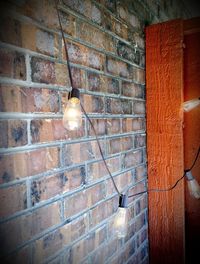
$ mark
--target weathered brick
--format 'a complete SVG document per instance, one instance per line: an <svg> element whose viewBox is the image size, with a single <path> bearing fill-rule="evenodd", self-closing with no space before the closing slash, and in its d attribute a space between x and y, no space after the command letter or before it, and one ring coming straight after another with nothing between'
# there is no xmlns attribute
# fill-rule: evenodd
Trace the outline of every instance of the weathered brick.
<svg viewBox="0 0 200 264"><path fill-rule="evenodd" d="M84 163L85 161L92 160L96 159L101 157L98 145L96 141L88 141L90 142L86 142L71 144L65 145L63 151L64 163L66 166L75 164ZM104 143L101 139L100 142L100 144L103 151L104 154Z"/></svg>
<svg viewBox="0 0 200 264"><path fill-rule="evenodd" d="M89 181L91 181L99 179L104 177L109 174L108 173L108 172L103 161L97 161L99 162L95 162L88 165L88 173ZM107 159L106 162L111 173L113 173L119 171L121 169L120 162L120 161L119 157L114 157L116 158Z"/></svg>
<svg viewBox="0 0 200 264"><path fill-rule="evenodd" d="M125 168L127 168L137 165L142 162L143 157L142 156L142 151L136 151L134 152L130 152L125 154L124 159L124 164Z"/></svg>
<svg viewBox="0 0 200 264"><path fill-rule="evenodd" d="M0 48L0 76L3 77L8 77L16 79L25 80L26 80L26 71L25 58L23 54L18 52L10 51L3 48Z"/></svg>
<svg viewBox="0 0 200 264"><path fill-rule="evenodd" d="M53 34L43 30L38 29L36 32L36 48L38 51L43 53L47 55L54 56L58 57L58 47L54 44L56 44L55 38Z"/></svg>
<svg viewBox="0 0 200 264"><path fill-rule="evenodd" d="M40 263L55 253L63 248L68 244L73 241L85 234L87 229L88 223L87 216L85 215L77 219L72 221L73 222L68 223L45 236L37 240L36 241L34 247L33 259L33 263Z"/></svg>
<svg viewBox="0 0 200 264"><path fill-rule="evenodd" d="M107 133L110 134L117 134L121 132L120 119L107 119Z"/></svg>
<svg viewBox="0 0 200 264"><path fill-rule="evenodd" d="M137 83L141 84L145 84L145 71L142 69L138 68L134 68L133 71L133 78Z"/></svg>
<svg viewBox="0 0 200 264"><path fill-rule="evenodd" d="M142 147L146 145L146 135L144 134L139 134L141 135L136 135L134 141L135 147L137 148L138 147Z"/></svg>
<svg viewBox="0 0 200 264"><path fill-rule="evenodd" d="M56 63L46 60L41 59L41 58L34 57L31 59L31 63L32 75L31 73L32 81L35 82L39 82L48 84L52 84L65 85L63 86L69 85L69 81L67 68L66 65L60 63Z"/></svg>
<svg viewBox="0 0 200 264"><path fill-rule="evenodd" d="M126 100L122 99L124 100L109 98L106 101L106 111L107 113L120 114L132 114L132 103L130 100Z"/></svg>
<svg viewBox="0 0 200 264"><path fill-rule="evenodd" d="M93 68L100 70L103 70L104 62L105 59L103 54L100 53L94 50L80 44L72 42L67 42L67 45L69 57L69 61L74 63L79 64ZM63 45L62 51L63 53L63 59L66 60L65 50L64 47L64 43Z"/></svg>
<svg viewBox="0 0 200 264"><path fill-rule="evenodd" d="M0 138L0 147L3 148L13 147L22 146L27 144L27 122L22 120L2 120L1 122L0 120L0 125L1 131L4 131L4 133L1 133Z"/></svg>
<svg viewBox="0 0 200 264"><path fill-rule="evenodd" d="M55 113L59 112L59 96L58 91L50 90L46 89L30 88L25 88L17 86L8 85L0 85L0 89L1 101L0 110L3 112L26 112L24 113L33 112L55 112Z"/></svg>
<svg viewBox="0 0 200 264"><path fill-rule="evenodd" d="M85 88L86 86L86 75L84 70L78 68L72 67L71 66L71 70L73 82L73 87L76 88Z"/></svg>
<svg viewBox="0 0 200 264"><path fill-rule="evenodd" d="M118 197L115 197L98 205L93 209L91 211L90 226L93 227L110 216L115 212L116 212L118 205Z"/></svg>
<svg viewBox="0 0 200 264"><path fill-rule="evenodd" d="M42 148L40 149L27 152L17 153L8 155L1 155L0 158L1 167L0 176L0 182L8 182L13 180L16 179L28 176L34 175L59 167L59 148L55 147L50 147L52 148Z"/></svg>
<svg viewBox="0 0 200 264"><path fill-rule="evenodd" d="M124 82L123 80L122 85L122 95L130 97L140 98L144 98L144 88L140 85L134 83Z"/></svg>
<svg viewBox="0 0 200 264"><path fill-rule="evenodd" d="M1 189L0 194L0 218L3 218L11 215L19 211L23 210L27 208L26 189L26 188L25 184L19 184L7 188Z"/></svg>
<svg viewBox="0 0 200 264"><path fill-rule="evenodd" d="M105 109L105 106L104 97L100 96L95 96L84 94L85 95L81 95L81 101L84 108L87 113L104 113Z"/></svg>
<svg viewBox="0 0 200 264"><path fill-rule="evenodd" d="M107 72L115 75L123 77L130 78L132 73L130 72L132 71L131 66L127 64L124 62L111 58L107 57L106 62L106 66Z"/></svg>
<svg viewBox="0 0 200 264"><path fill-rule="evenodd" d="M70 191L79 187L85 183L85 170L84 166L79 168L73 169L69 171L66 171L62 173L52 175L47 177L48 176L33 181L31 185L31 195L32 205L35 205L34 204L42 201L47 200L57 195Z"/></svg>
<svg viewBox="0 0 200 264"><path fill-rule="evenodd" d="M51 227L60 223L60 204L57 202L52 204L38 209L29 214L23 215L7 222L1 224L0 228L1 240L0 238L1 248L2 252L6 253L9 251L13 250L18 246L34 237L36 235Z"/></svg>
<svg viewBox="0 0 200 264"><path fill-rule="evenodd" d="M98 48L106 50L110 52L115 52L115 43L113 38L109 35L105 33L97 28L95 28L92 26L86 23L81 22L79 25L79 37L90 44L91 44Z"/></svg>
<svg viewBox="0 0 200 264"><path fill-rule="evenodd" d="M94 127L95 131L96 134L101 136L106 135L107 131L106 124L106 119L93 119L91 120ZM88 135L93 136L95 135L91 125L88 121Z"/></svg>
<svg viewBox="0 0 200 264"><path fill-rule="evenodd" d="M133 112L136 114L145 114L145 102L134 102L133 105Z"/></svg>
<svg viewBox="0 0 200 264"><path fill-rule="evenodd" d="M107 79L107 83L105 83L105 84L107 88L107 92L109 93L116 94L120 94L119 81L115 79L111 78L109 78Z"/></svg>
<svg viewBox="0 0 200 264"><path fill-rule="evenodd" d="M106 91L105 82L105 81L101 75L95 73L89 72L88 71L87 77L88 85L88 89L92 91L97 91L104 92Z"/></svg>
<svg viewBox="0 0 200 264"><path fill-rule="evenodd" d="M117 52L118 56L122 57L123 58L136 64L140 65L140 52L137 50L135 50L123 42L122 41L118 41L117 46Z"/></svg>

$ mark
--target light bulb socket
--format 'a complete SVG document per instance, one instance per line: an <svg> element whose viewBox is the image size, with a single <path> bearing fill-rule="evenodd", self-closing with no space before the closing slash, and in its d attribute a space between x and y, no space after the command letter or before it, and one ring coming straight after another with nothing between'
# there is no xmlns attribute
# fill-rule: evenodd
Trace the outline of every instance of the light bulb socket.
<svg viewBox="0 0 200 264"><path fill-rule="evenodd" d="M79 99L80 98L80 94L79 89L75 88L71 88L73 89L69 92L68 96L68 100L74 97Z"/></svg>
<svg viewBox="0 0 200 264"><path fill-rule="evenodd" d="M186 179L189 181L194 180L194 178L190 170L186 170L185 173Z"/></svg>
<svg viewBox="0 0 200 264"><path fill-rule="evenodd" d="M127 208L128 202L128 196L124 194L121 194L119 198L119 207L123 208Z"/></svg>

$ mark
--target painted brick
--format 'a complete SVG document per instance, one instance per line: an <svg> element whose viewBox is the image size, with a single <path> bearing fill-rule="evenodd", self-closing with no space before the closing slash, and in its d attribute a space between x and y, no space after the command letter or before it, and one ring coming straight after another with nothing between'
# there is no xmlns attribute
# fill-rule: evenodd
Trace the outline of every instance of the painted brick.
<svg viewBox="0 0 200 264"><path fill-rule="evenodd" d="M107 113L120 114L132 114L132 102L128 100L113 99L112 97L112 99L108 98L106 101L106 111Z"/></svg>
<svg viewBox="0 0 200 264"><path fill-rule="evenodd" d="M122 95L130 97L140 98L144 98L144 90L142 86L137 84L126 82L122 82Z"/></svg>
<svg viewBox="0 0 200 264"><path fill-rule="evenodd" d="M0 138L0 147L4 148L13 147L22 146L27 144L27 123L26 121L16 120L2 120L4 121L0 121L0 127L3 132L4 130L4 133L1 133Z"/></svg>
<svg viewBox="0 0 200 264"><path fill-rule="evenodd" d="M70 62L77 63L75 64L80 64L86 66L99 70L103 70L104 60L105 60L104 55L87 47L77 43L71 42L67 42L67 45L69 57ZM66 60L64 45L63 43L62 54L63 52L63 59Z"/></svg>
<svg viewBox="0 0 200 264"><path fill-rule="evenodd" d="M0 182L8 182L13 180L16 179L37 174L48 171L55 168L59 166L59 148L55 147L51 147L53 148L42 148L40 149L27 152L17 153L8 155L1 155L0 158L1 167L0 176Z"/></svg>
<svg viewBox="0 0 200 264"><path fill-rule="evenodd" d="M124 159L124 164L125 168L127 168L137 165L142 162L143 158L142 155L142 151L137 151L133 152L130 152L125 154Z"/></svg>
<svg viewBox="0 0 200 264"><path fill-rule="evenodd" d="M94 134L94 130L93 130L91 125L88 121L88 135L93 136L94 136L96 132L97 135L102 136L107 134L107 130L106 123L107 125L106 119L93 119L91 120L95 130L95 132Z"/></svg>
<svg viewBox="0 0 200 264"><path fill-rule="evenodd" d="M19 184L7 188L1 189L0 196L0 218L8 217L9 216L19 211L23 210L27 208L26 190L26 186L23 184Z"/></svg>
<svg viewBox="0 0 200 264"><path fill-rule="evenodd" d="M113 198L98 205L93 209L91 210L90 225L92 227L93 227L110 216L115 212L116 212L118 204L118 198L117 200L115 196L114 198Z"/></svg>
<svg viewBox="0 0 200 264"><path fill-rule="evenodd" d="M60 250L72 241L74 241L81 236L86 233L87 227L88 225L87 216L85 215L71 222L66 224L58 229L50 233L46 236L36 240L34 247L33 259L33 263L40 263L55 253L59 250Z"/></svg>
<svg viewBox="0 0 200 264"><path fill-rule="evenodd" d="M26 72L25 59L24 55L18 52L10 51L6 49L2 48L0 48L0 76L2 77L6 77L23 80L26 80Z"/></svg>
<svg viewBox="0 0 200 264"><path fill-rule="evenodd" d="M131 66L125 63L126 62L119 61L115 59L109 58L109 56L106 60L106 66L107 72L118 76L129 78L131 77Z"/></svg>
<svg viewBox="0 0 200 264"><path fill-rule="evenodd" d="M145 114L145 102L134 102L133 105L133 112L136 114Z"/></svg>
<svg viewBox="0 0 200 264"><path fill-rule="evenodd" d="M59 112L59 96L58 91L50 90L46 89L30 88L25 88L17 86L8 85L0 85L0 90L1 100L0 111L5 112L20 112L24 113L35 112L55 112L55 113Z"/></svg>
<svg viewBox="0 0 200 264"><path fill-rule="evenodd" d="M79 168L73 169L69 171L66 171L62 173L52 175L47 177L48 176L33 181L31 185L31 197L32 203L34 206L34 204L42 201L47 200L55 196L72 190L77 188L81 186L85 183L85 170L84 166Z"/></svg>
<svg viewBox="0 0 200 264"><path fill-rule="evenodd" d="M75 164L86 162L85 161L96 159L101 157L98 145L96 141L88 141L90 142L86 142L71 144L64 146L63 153L64 161L65 166ZM100 144L103 151L104 154L104 143L101 139L100 142Z"/></svg>
<svg viewBox="0 0 200 264"><path fill-rule="evenodd" d="M107 119L107 132L109 135L112 134L117 134L121 132L120 119Z"/></svg>
<svg viewBox="0 0 200 264"><path fill-rule="evenodd" d="M60 223L60 203L53 203L53 204L40 208L36 210L31 213L21 216L10 221L4 223L0 226L1 242L1 248L2 252L6 253L12 250L17 246L27 241L36 235L51 227Z"/></svg>
<svg viewBox="0 0 200 264"><path fill-rule="evenodd" d="M146 135L144 134L139 134L141 135L136 135L134 140L135 146L136 148L140 147L144 147L146 144Z"/></svg>
<svg viewBox="0 0 200 264"><path fill-rule="evenodd" d="M104 97L100 96L95 96L84 94L85 95L81 95L81 101L84 108L87 113L104 113L105 109L105 106Z"/></svg>
<svg viewBox="0 0 200 264"><path fill-rule="evenodd" d="M89 181L93 181L104 177L104 176L108 175L108 173L103 161L98 161L100 162L95 162L88 165L88 173ZM117 158L107 159L106 162L111 173L113 173L119 171L121 168L120 164L120 160L119 157L115 157Z"/></svg>

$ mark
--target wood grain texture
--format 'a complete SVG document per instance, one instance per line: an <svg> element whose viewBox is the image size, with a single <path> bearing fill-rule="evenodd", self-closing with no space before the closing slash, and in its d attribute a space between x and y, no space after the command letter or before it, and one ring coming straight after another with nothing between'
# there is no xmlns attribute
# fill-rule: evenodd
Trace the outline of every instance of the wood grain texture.
<svg viewBox="0 0 200 264"><path fill-rule="evenodd" d="M185 35L184 40L185 45L184 54L184 99L185 101L200 97L200 53L199 49L200 45L200 18L187 21L185 21L184 26L184 30L190 28L190 34ZM199 255L200 246L199 242L200 234L200 200L197 200L191 197L188 192L187 185L186 187L185 203L186 217L186 257L187 263L191 264L196 263L196 259L198 259ZM197 107L189 112L184 114L184 149L185 167L190 168L197 153L198 147L200 144L200 107ZM200 185L200 157L196 163L195 167L193 168L192 173ZM195 27L196 31L193 30Z"/></svg>
<svg viewBox="0 0 200 264"><path fill-rule="evenodd" d="M183 113L181 109L183 98L183 41L182 20L176 20L170 22L154 25L147 27L146 34L146 74L147 96L147 143L148 165L148 176L149 188L165 189L173 185L183 174L184 167L183 164ZM165 192L153 192L149 193L149 229L150 251L150 263L184 263L184 182L182 181L173 191Z"/></svg>

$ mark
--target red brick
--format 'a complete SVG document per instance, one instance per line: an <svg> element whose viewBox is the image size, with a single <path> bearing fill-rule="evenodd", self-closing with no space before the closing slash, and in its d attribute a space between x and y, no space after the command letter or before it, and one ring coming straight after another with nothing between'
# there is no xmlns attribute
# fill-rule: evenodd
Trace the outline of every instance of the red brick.
<svg viewBox="0 0 200 264"><path fill-rule="evenodd" d="M145 128L145 119L141 118L134 118L133 121L133 126L132 126L134 131L140 130L144 130Z"/></svg>
<svg viewBox="0 0 200 264"><path fill-rule="evenodd" d="M105 57L104 55L94 50L80 44L72 42L67 42L67 45L69 57L69 61L74 63L79 64L93 68L99 70L103 70L103 68ZM64 45L62 49L63 53L63 59L66 60Z"/></svg>
<svg viewBox="0 0 200 264"><path fill-rule="evenodd" d="M97 229L93 232L89 234L88 241L88 251L91 252L97 248L104 243L107 238L106 235L107 228L104 226L102 227L101 227ZM97 262L93 262L91 263L95 263Z"/></svg>
<svg viewBox="0 0 200 264"><path fill-rule="evenodd" d="M82 263L82 261L88 254L88 241L85 239L83 239L80 241L72 247L71 257L70 260L71 260L70 262L71 264Z"/></svg>
<svg viewBox="0 0 200 264"><path fill-rule="evenodd" d="M129 78L131 77L131 67L124 62L111 58L107 58L106 63L106 68L108 72L109 73L119 76Z"/></svg>
<svg viewBox="0 0 200 264"><path fill-rule="evenodd" d="M124 161L125 168L127 168L137 165L142 162L142 151L136 151L134 152L130 152L125 154Z"/></svg>
<svg viewBox="0 0 200 264"><path fill-rule="evenodd" d="M139 181L147 177L147 170L146 165L142 165L144 166L138 166L135 170L135 180L138 181Z"/></svg>
<svg viewBox="0 0 200 264"><path fill-rule="evenodd" d="M108 142L109 148L109 154L121 153L120 152L122 151L121 138L116 138L109 140L109 144Z"/></svg>
<svg viewBox="0 0 200 264"><path fill-rule="evenodd" d="M90 142L85 142L72 144L66 145L63 150L64 162L65 166L75 164L82 163L86 161L96 159L101 157L98 145L96 141L88 141ZM100 144L103 151L104 151L103 142L104 141L100 141Z"/></svg>
<svg viewBox="0 0 200 264"><path fill-rule="evenodd" d="M133 105L133 112L136 114L145 114L145 102L134 102Z"/></svg>
<svg viewBox="0 0 200 264"><path fill-rule="evenodd" d="M71 70L73 82L73 87L76 88L85 88L86 86L86 78L85 74L86 75L84 70L78 68L72 67L71 66Z"/></svg>
<svg viewBox="0 0 200 264"><path fill-rule="evenodd" d="M0 23L1 24L0 31L0 40L3 42L12 44L17 46L21 46L21 25L19 21L8 16L7 11L8 10L1 10L1 14Z"/></svg>
<svg viewBox="0 0 200 264"><path fill-rule="evenodd" d="M143 69L135 68L133 71L133 78L136 82L141 84L145 84L145 71Z"/></svg>
<svg viewBox="0 0 200 264"><path fill-rule="evenodd" d="M26 186L23 184L19 184L7 188L1 189L0 194L0 218L6 217L11 215L19 211L23 210L27 208L26 190Z"/></svg>
<svg viewBox="0 0 200 264"><path fill-rule="evenodd" d="M40 208L36 210L31 213L21 216L10 221L4 223L0 225L1 243L1 250L6 253L9 251L14 250L16 247L29 240L34 236L38 234L51 227L60 223L60 203L53 203L53 204Z"/></svg>
<svg viewBox="0 0 200 264"><path fill-rule="evenodd" d="M112 99L111 100L110 98L106 100L106 111L107 113L120 114L132 114L132 102L128 100Z"/></svg>
<svg viewBox="0 0 200 264"><path fill-rule="evenodd" d="M90 113L104 113L105 109L104 97L98 96L93 96L85 94L81 96L81 101L86 112L88 113L92 112Z"/></svg>
<svg viewBox="0 0 200 264"><path fill-rule="evenodd" d="M117 187L120 192L124 190L124 188L128 186L132 181L132 174L129 170L129 172L123 173L115 177L114 178L115 183ZM116 191L113 184L111 179L108 179L106 183L107 188L106 193L107 196L109 196L115 193L116 193Z"/></svg>
<svg viewBox="0 0 200 264"><path fill-rule="evenodd" d="M90 226L93 227L110 216L116 211L118 204L118 197L115 197L111 199L98 205L93 209L91 211Z"/></svg>
<svg viewBox="0 0 200 264"><path fill-rule="evenodd" d="M122 151L124 151L129 150L133 148L133 140L131 136L127 137L122 137L121 140Z"/></svg>
<svg viewBox="0 0 200 264"><path fill-rule="evenodd" d="M126 82L122 82L122 95L130 97L141 98L145 97L144 96L144 91L143 87L137 84Z"/></svg>
<svg viewBox="0 0 200 264"><path fill-rule="evenodd" d="M121 132L120 123L120 119L107 119L107 130L108 134L117 134Z"/></svg>
<svg viewBox="0 0 200 264"><path fill-rule="evenodd" d="M88 88L89 90L99 92L97 91L104 92L106 91L105 81L105 77L104 79L103 76L100 75L95 73L89 72L88 72L87 76L88 84Z"/></svg>
<svg viewBox="0 0 200 264"><path fill-rule="evenodd" d="M82 168L73 169L69 171L66 171L62 173L56 174L36 180L33 181L31 185L31 194L32 204L34 204L42 201L47 200L57 195L70 191L79 187L85 182L85 171L84 167L80 167Z"/></svg>
<svg viewBox="0 0 200 264"><path fill-rule="evenodd" d="M145 119L143 118L127 118L122 120L122 131L125 132L129 132L133 131L144 130L145 128Z"/></svg>
<svg viewBox="0 0 200 264"><path fill-rule="evenodd" d="M141 135L136 135L134 141L136 149L138 147L144 147L146 144L146 135L144 134L139 134Z"/></svg>
<svg viewBox="0 0 200 264"><path fill-rule="evenodd" d="M3 77L8 77L16 79L25 80L26 80L26 72L25 59L24 55L18 52L10 51L3 48L1 48L0 51L0 76Z"/></svg>
<svg viewBox="0 0 200 264"><path fill-rule="evenodd" d="M59 112L59 98L58 91L49 90L49 89L28 88L24 88L17 86L7 85L0 85L0 92L2 100L2 105L1 103L0 110L3 112L26 112L24 113L31 112L55 112L55 113Z"/></svg>
<svg viewBox="0 0 200 264"><path fill-rule="evenodd" d="M136 196L134 196L129 198L129 202L132 203L130 202L136 199L138 199L138 197L142 197L140 196L145 194L139 194L137 193L143 192L147 190L146 186L145 188L145 183L137 183L136 185L129 189L129 195L134 195ZM139 195L135 195L136 194L137 194Z"/></svg>
<svg viewBox="0 0 200 264"><path fill-rule="evenodd" d="M0 147L5 147L3 148L12 147L22 146L27 144L27 122L22 120L2 120L4 121L0 121L1 132L2 131L4 131L4 133L0 135Z"/></svg>
<svg viewBox="0 0 200 264"><path fill-rule="evenodd" d="M96 134L101 136L106 135L107 131L106 133L106 119L93 119L91 120L93 125L95 129ZM88 133L90 136L94 136L95 134L93 129L92 128L92 127L88 121Z"/></svg>
<svg viewBox="0 0 200 264"><path fill-rule="evenodd" d="M88 165L88 176L90 181L96 180L104 177L109 174L108 173L107 170L103 161L98 162L92 163ZM121 169L119 157L115 157L117 158L107 159L106 162L111 173L113 173L119 171Z"/></svg>
<svg viewBox="0 0 200 264"><path fill-rule="evenodd" d="M27 152L18 153L7 155L1 155L0 158L1 167L0 176L0 182L5 182L12 181L12 180L24 177L34 175L51 170L52 169L59 167L59 148L55 147L51 147L53 148L42 148L40 149Z"/></svg>
<svg viewBox="0 0 200 264"><path fill-rule="evenodd" d="M34 246L35 250L34 249L33 257L34 263L40 263L58 251L62 249L67 246L70 242L74 241L81 236L86 233L88 224L87 217L83 216L63 226L48 234L48 235L37 240L36 241Z"/></svg>
<svg viewBox="0 0 200 264"><path fill-rule="evenodd" d="M36 50L39 52L44 53L42 54L58 57L58 49L57 42L54 35L53 34L43 30L38 29L36 32L36 37L35 35L36 41Z"/></svg>
<svg viewBox="0 0 200 264"><path fill-rule="evenodd" d="M146 220L145 213L142 214L136 218L135 225L135 231L137 232L146 224Z"/></svg>
<svg viewBox="0 0 200 264"><path fill-rule="evenodd" d="M123 118L122 121L122 132L125 133L133 131L133 127L132 122L133 124L133 118Z"/></svg>

